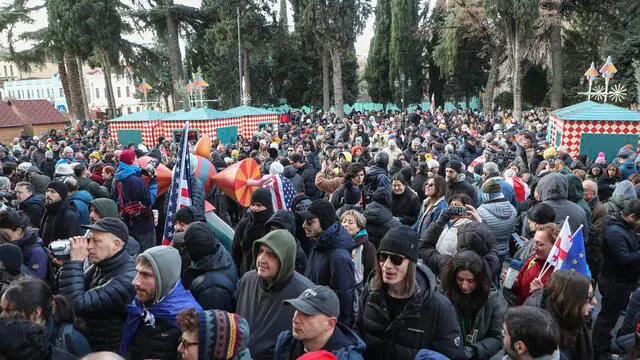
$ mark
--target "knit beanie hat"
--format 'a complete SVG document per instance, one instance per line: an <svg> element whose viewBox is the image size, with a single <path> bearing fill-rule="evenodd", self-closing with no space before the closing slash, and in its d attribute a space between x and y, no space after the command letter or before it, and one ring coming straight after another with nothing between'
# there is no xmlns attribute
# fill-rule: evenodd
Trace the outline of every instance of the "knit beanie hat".
<svg viewBox="0 0 640 360"><path fill-rule="evenodd" d="M111 199L103 198L99 198L90 202L90 204L97 213L103 218L111 217L114 218L119 218L119 214L117 204Z"/></svg>
<svg viewBox="0 0 640 360"><path fill-rule="evenodd" d="M500 184L494 179L490 179L483 184L482 191L483 191L482 196L484 202L505 198L503 194L502 195Z"/></svg>
<svg viewBox="0 0 640 360"><path fill-rule="evenodd" d="M219 310L207 310L198 314L199 320L199 343L198 347L199 359L219 359L223 360L232 359L250 359L249 348L250 332L248 322L241 316L237 314Z"/></svg>
<svg viewBox="0 0 640 360"><path fill-rule="evenodd" d="M58 193L62 199L63 199L67 198L68 194L68 189L66 184L62 182L58 181L51 181L46 187L46 189L52 189Z"/></svg>
<svg viewBox="0 0 640 360"><path fill-rule="evenodd" d="M256 203L261 204L269 208L273 207L272 206L272 198L271 194L269 190L265 188L257 188L251 195L251 202L252 204Z"/></svg>
<svg viewBox="0 0 640 360"><path fill-rule="evenodd" d="M626 160L634 155L634 151L633 150L626 147L623 147L618 151L617 156L618 157Z"/></svg>
<svg viewBox="0 0 640 360"><path fill-rule="evenodd" d="M173 221L175 222L180 221L186 224L190 224L197 220L195 220L195 215L193 210L190 206L188 207L184 207L179 209L174 215Z"/></svg>
<svg viewBox="0 0 640 360"><path fill-rule="evenodd" d="M603 152L599 152L596 159L594 161L595 164L599 164L602 165L606 164L606 160L605 155Z"/></svg>
<svg viewBox="0 0 640 360"><path fill-rule="evenodd" d="M90 155L89 153L89 158L94 158L98 160L101 160L101 156L99 152L97 151L93 151Z"/></svg>
<svg viewBox="0 0 640 360"><path fill-rule="evenodd" d="M194 222L189 224L184 234L184 245L192 261L196 262L204 258L208 255L216 253L218 243L215 234L206 222Z"/></svg>
<svg viewBox="0 0 640 360"><path fill-rule="evenodd" d="M306 353L303 355L297 358L297 360L337 360L337 357L333 353L326 350L321 350L317 351L314 351Z"/></svg>
<svg viewBox="0 0 640 360"><path fill-rule="evenodd" d="M359 203L361 199L361 191L359 187L354 185L349 181L345 183L344 202L346 204L351 205L355 205Z"/></svg>
<svg viewBox="0 0 640 360"><path fill-rule="evenodd" d="M389 230L382 239L379 246L378 251L386 251L405 256L414 263L418 261L418 247L419 241L418 234L407 225L403 225L394 227Z"/></svg>
<svg viewBox="0 0 640 360"><path fill-rule="evenodd" d="M452 160L448 162L446 168L450 168L456 172L456 173L460 174L462 171L463 166L461 162L457 160Z"/></svg>
<svg viewBox="0 0 640 360"><path fill-rule="evenodd" d="M130 165L132 165L135 159L136 159L136 155L134 151L130 150L125 150L120 153L119 160L124 163Z"/></svg>
<svg viewBox="0 0 640 360"><path fill-rule="evenodd" d="M21 248L19 246L12 244L6 243L1 245L0 246L0 271L3 270L11 275L15 276L19 274L21 267L23 263L23 256Z"/></svg>
<svg viewBox="0 0 640 360"><path fill-rule="evenodd" d="M144 258L151 264L156 282L156 295L154 300L154 304L158 302L171 292L176 284L180 279L181 271L181 256L176 248L169 246L160 245L145 250L142 254L138 255L137 260Z"/></svg>

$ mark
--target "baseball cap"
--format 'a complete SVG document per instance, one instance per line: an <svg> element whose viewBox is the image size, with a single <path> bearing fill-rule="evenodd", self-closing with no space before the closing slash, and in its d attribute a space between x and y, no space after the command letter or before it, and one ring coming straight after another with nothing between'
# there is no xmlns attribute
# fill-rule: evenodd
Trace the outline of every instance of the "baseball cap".
<svg viewBox="0 0 640 360"><path fill-rule="evenodd" d="M305 314L310 315L324 314L330 317L338 318L340 314L340 302L335 292L326 286L316 286L316 287L308 289L303 292L295 299L284 300L282 304L287 304L292 306L297 310Z"/></svg>
<svg viewBox="0 0 640 360"><path fill-rule="evenodd" d="M97 221L91 225L82 225L81 227L83 228L97 231L110 233L116 236L122 240L126 242L129 237L129 232L126 224L119 219L115 218L104 218Z"/></svg>

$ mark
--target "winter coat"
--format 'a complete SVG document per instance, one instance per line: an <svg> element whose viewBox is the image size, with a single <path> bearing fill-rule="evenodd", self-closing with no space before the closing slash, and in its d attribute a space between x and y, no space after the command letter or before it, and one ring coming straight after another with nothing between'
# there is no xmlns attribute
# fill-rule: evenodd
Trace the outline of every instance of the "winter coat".
<svg viewBox="0 0 640 360"><path fill-rule="evenodd" d="M320 199L322 197L322 193L315 185L315 178L317 171L312 165L305 163L303 166L297 169L297 173L302 177L304 193L312 200Z"/></svg>
<svg viewBox="0 0 640 360"><path fill-rule="evenodd" d="M93 198L89 192L85 190L77 191L70 195L69 200L73 207L76 211L79 217L80 225L86 225L90 224L90 220L89 215L90 211L89 209L89 205L93 199Z"/></svg>
<svg viewBox="0 0 640 360"><path fill-rule="evenodd" d="M303 193L304 191L303 180L301 176L297 173L295 168L291 165L287 165L289 166L284 167L283 175L291 181L291 182L294 186L296 193Z"/></svg>
<svg viewBox="0 0 640 360"><path fill-rule="evenodd" d="M341 184L340 187L333 192L329 198L330 203L331 202L335 209L339 209L346 205L344 198L345 198L345 192L349 189L353 189L353 184L348 180ZM361 199L358 205L364 205L364 200L368 197L364 194L365 188L361 185L359 187L361 194Z"/></svg>
<svg viewBox="0 0 640 360"><path fill-rule="evenodd" d="M90 343L93 351L117 351L121 341L122 331L126 317L125 307L133 298L135 294L132 286L132 282L136 274L134 261L128 253L123 249L112 257L92 265L84 272L84 261L69 261L63 264L58 275L59 288L60 294L64 295L71 301L75 314L85 322L87 328L83 331Z"/></svg>
<svg viewBox="0 0 640 360"><path fill-rule="evenodd" d="M620 173L620 179L622 180L626 180L632 175L636 173L637 173L637 168L636 168L634 163L635 159L635 157L631 157L627 159L623 162L624 163L618 165L618 166Z"/></svg>
<svg viewBox="0 0 640 360"><path fill-rule="evenodd" d="M369 240L377 247L384 236L390 228L401 225L399 221L394 218L389 208L377 202L372 202L366 206L364 215L366 219L366 229L369 236Z"/></svg>
<svg viewBox="0 0 640 360"><path fill-rule="evenodd" d="M631 295L627 306L623 322L621 327L618 332L617 337L621 337L621 336L634 333L636 329L636 325L640 320L640 288L636 288Z"/></svg>
<svg viewBox="0 0 640 360"><path fill-rule="evenodd" d="M605 209L609 215L613 215L617 213L621 213L624 207L624 204L629 200L636 199L637 195L633 184L629 180L625 180L618 183L615 188L609 201L605 202L603 205Z"/></svg>
<svg viewBox="0 0 640 360"><path fill-rule="evenodd" d="M31 227L38 228L40 227L44 212L44 195L40 194L33 194L28 198L21 203L18 202L17 209L21 211L29 218Z"/></svg>
<svg viewBox="0 0 640 360"><path fill-rule="evenodd" d="M592 210L592 230L589 238L589 242L585 244L587 253L587 262L592 273L593 278L597 279L603 259L602 248L603 238L605 230L605 223L607 215L607 211L597 197L590 202L588 204Z"/></svg>
<svg viewBox="0 0 640 360"><path fill-rule="evenodd" d="M157 193L157 178L153 177L148 187L140 176L141 170L137 165L128 165L121 162L116 171L112 188L111 198L118 204L118 207L132 203L140 203L145 206L150 207L154 204ZM153 216L151 214L148 217L134 221L125 221L129 229L130 235L138 235L150 233L155 228ZM121 193L118 189L118 183L120 183ZM122 195L122 201L119 199Z"/></svg>
<svg viewBox="0 0 640 360"><path fill-rule="evenodd" d="M411 226L416 222L418 214L420 213L420 201L417 193L407 186L402 194L398 195L392 192L392 201L391 208L393 216L399 219L402 224Z"/></svg>
<svg viewBox="0 0 640 360"><path fill-rule="evenodd" d="M77 182L80 190L85 190L89 192L93 198L109 198L109 193L105 187L90 179L85 177L76 177Z"/></svg>
<svg viewBox="0 0 640 360"><path fill-rule="evenodd" d="M488 359L495 355L502 349L502 328L504 315L506 310L502 304L501 294L497 291L491 291L483 306L475 315L472 322L470 329L464 329L462 334L465 340L466 345L474 348L477 354L476 359ZM464 328L460 322L461 317L458 311L458 324L461 329Z"/></svg>
<svg viewBox="0 0 640 360"><path fill-rule="evenodd" d="M412 227L418 234L421 237L430 225L431 223L436 221L440 214L442 210L448 207L445 197L440 197L442 198L436 200L434 204L430 206L429 203L430 198L426 198L423 202L417 221Z"/></svg>
<svg viewBox="0 0 640 360"><path fill-rule="evenodd" d="M376 248L368 239L368 234L365 229L361 229L360 231L353 236L354 241L355 245L351 252L355 262L355 252L361 245L362 247L361 264L356 263L354 268L356 272L361 271L362 275L363 275L362 279L363 281L368 278L371 273L375 268L377 260L376 252Z"/></svg>
<svg viewBox="0 0 640 360"><path fill-rule="evenodd" d="M247 319L250 330L250 350L254 360L273 360L277 334L290 329L295 309L291 306L281 303L285 300L296 298L304 291L314 286L313 282L302 275L294 271L295 253L294 244L287 242L281 236L283 231L274 231L254 245L254 250L263 244L273 250L281 265L273 284L268 284L259 278L255 270L245 273L238 284L236 313Z"/></svg>
<svg viewBox="0 0 640 360"><path fill-rule="evenodd" d="M327 194L332 194L341 187L345 180L343 176L335 176L331 178L327 178L327 174L321 171L316 174L315 179L315 184L316 188L323 192Z"/></svg>
<svg viewBox="0 0 640 360"><path fill-rule="evenodd" d="M633 225L624 220L621 214L617 214L606 218L606 227L603 239L603 249L604 261L601 275L617 282L631 283L635 283L640 276L640 236L635 230Z"/></svg>
<svg viewBox="0 0 640 360"><path fill-rule="evenodd" d="M419 250L421 259L435 274L439 274L442 266L450 262L457 252L458 244L458 239L457 232L460 227L466 223L471 222L471 220L466 218L461 218L455 221L451 221L448 225L443 225L435 221L431 223L421 237Z"/></svg>
<svg viewBox="0 0 640 360"><path fill-rule="evenodd" d="M508 182L500 177L492 177L485 180L485 182L492 179L496 181L500 186L501 193L503 194L505 200L515 207L516 207L518 203L513 185ZM484 201L482 187L477 191L478 201L479 205Z"/></svg>
<svg viewBox="0 0 640 360"><path fill-rule="evenodd" d="M335 223L322 232L318 238L314 240L312 248L308 258L305 276L317 285L325 285L331 288L337 295L340 301L340 315L338 320L344 324L349 325L353 322L353 300L355 285L354 264L351 255L351 251L355 246L355 242L344 227L339 224Z"/></svg>
<svg viewBox="0 0 640 360"><path fill-rule="evenodd" d="M36 194L42 194L44 195L46 191L46 187L51 180L51 177L43 174L34 173L30 175L29 176L29 182L32 184L33 188L33 193Z"/></svg>
<svg viewBox="0 0 640 360"><path fill-rule="evenodd" d="M87 339L80 331L75 328L73 324L65 323L57 323L52 315L50 315L46 323L48 337L53 346L65 351L76 357L82 357L87 355L92 352L91 347Z"/></svg>
<svg viewBox="0 0 640 360"><path fill-rule="evenodd" d="M421 202L425 200L427 196L424 192L424 186L428 178L428 174L424 173L416 173L416 174L413 178L411 183L411 187L416 191Z"/></svg>
<svg viewBox="0 0 640 360"><path fill-rule="evenodd" d="M510 293L515 296L513 305L517 305L518 306L524 304L528 297L532 295L530 288L531 282L539 276L543 267L547 260L539 260L535 258L535 255L531 255L523 264L523 265L519 272L515 283L511 290L504 288L503 289L506 295ZM554 271L553 265L548 271L547 269L543 277L540 279L543 285L546 285Z"/></svg>
<svg viewBox="0 0 640 360"><path fill-rule="evenodd" d="M473 202L473 206L477 208L478 204L478 200L477 193L473 185L472 185L467 182L464 174L459 174L458 179L453 182L447 182L447 187L446 198L449 199L455 194L465 194L469 196Z"/></svg>
<svg viewBox="0 0 640 360"><path fill-rule="evenodd" d="M366 172L365 181L365 188L367 193L366 196L371 196L375 190L379 188L383 188L390 192L391 192L391 181L390 181L387 169L375 165L368 168Z"/></svg>
<svg viewBox="0 0 640 360"><path fill-rule="evenodd" d="M67 199L63 199L55 203L45 206L45 211L39 231L39 235L46 247L51 242L55 240L64 239L81 234L79 217L75 210L70 205Z"/></svg>
<svg viewBox="0 0 640 360"><path fill-rule="evenodd" d="M386 302L385 286L374 290L370 279L363 290L361 301L354 328L367 345L365 359L386 359L413 360L420 349L426 348L437 351L452 359L464 359L464 350L461 346L461 335L457 325L455 309L448 299L436 289L437 283L435 275L428 269L421 265L417 265L416 278L417 283L415 292L408 299L394 319L389 319Z"/></svg>
<svg viewBox="0 0 640 360"><path fill-rule="evenodd" d="M615 188L615 185L618 180L617 178L610 177L607 175L602 175L598 181L598 194L600 199L603 203L609 200Z"/></svg>
<svg viewBox="0 0 640 360"><path fill-rule="evenodd" d="M204 310L217 309L232 312L234 308L233 300L238 280L238 276L237 269L229 253L218 242L216 251L212 254L205 257L197 262L191 264L182 274L182 282L184 287L191 292L196 301L201 305Z"/></svg>
<svg viewBox="0 0 640 360"><path fill-rule="evenodd" d="M583 235L586 244L588 241L588 236L590 228L590 220L584 210L578 205L568 200L568 180L566 176L556 173L550 173L542 178L538 184L538 190L542 203L549 205L554 209L556 215L555 220L556 223L563 223L568 216L569 218L569 223L572 233L578 230L579 226L583 225Z"/></svg>
<svg viewBox="0 0 640 360"><path fill-rule="evenodd" d="M363 356L365 351L366 345L358 336L355 332L348 327L340 323L337 323L333 334L329 339L327 343L322 350L328 351L335 355L338 360L363 360ZM276 346L274 360L294 360L305 353L302 341L294 339L291 330L286 330L278 335Z"/></svg>
<svg viewBox="0 0 640 360"><path fill-rule="evenodd" d="M27 228L22 238L15 241L14 244L21 248L23 256L23 264L36 274L41 279L46 281L47 277L49 260L47 253L44 248L44 245L42 241L38 236L37 229Z"/></svg>
<svg viewBox="0 0 640 360"><path fill-rule="evenodd" d="M249 210L238 224L235 231L231 249L231 254L237 268L240 277L255 266L252 252L252 248L254 241L262 237L268 232L265 225L273 213L270 203L265 211L255 213Z"/></svg>
<svg viewBox="0 0 640 360"><path fill-rule="evenodd" d="M482 155L482 148L474 146L470 146L467 142L461 149L460 152L460 156L461 156L463 160L463 164L470 164L474 160L481 155Z"/></svg>
<svg viewBox="0 0 640 360"><path fill-rule="evenodd" d="M490 228L494 234L498 245L498 252L500 256L505 256L508 254L509 246L509 240L514 230L514 223L517 216L517 210L505 199L499 199L482 204L477 210L477 212L482 220L482 222Z"/></svg>

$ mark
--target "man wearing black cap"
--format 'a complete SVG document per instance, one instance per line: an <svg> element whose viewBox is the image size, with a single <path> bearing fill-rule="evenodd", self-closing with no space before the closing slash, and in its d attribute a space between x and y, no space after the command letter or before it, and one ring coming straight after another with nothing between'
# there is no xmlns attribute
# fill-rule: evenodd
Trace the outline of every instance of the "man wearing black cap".
<svg viewBox="0 0 640 360"><path fill-rule="evenodd" d="M252 193L248 216L245 216L237 225L231 249L231 253L238 270L240 277L252 268L255 262L252 253L253 242L262 237L268 232L265 225L274 212L273 207L272 196L269 190L265 188L258 188Z"/></svg>
<svg viewBox="0 0 640 360"><path fill-rule="evenodd" d="M478 207L477 193L473 186L465 180L465 176L464 165L459 161L453 160L446 164L445 174L446 173L447 188L446 197L449 198L455 194L462 193L467 195L473 200L474 207Z"/></svg>
<svg viewBox="0 0 640 360"><path fill-rule="evenodd" d="M81 227L91 230L86 236L77 236L70 239L70 260L64 263L61 268L58 277L60 294L65 295L72 303L76 315L85 321L87 329L85 333L94 351L116 351L121 341L123 325L126 318L125 306L132 300L135 294L132 285L135 274L135 267L134 262L130 255L124 250L124 246L129 236L128 228L122 221L116 218L104 218L97 221L92 225L85 225ZM83 263L87 258L93 263L85 272Z"/></svg>
<svg viewBox="0 0 640 360"><path fill-rule="evenodd" d="M285 300L284 304L292 305L295 310L292 322L292 330L283 331L278 337L276 345L275 360L281 360L296 359L308 352L323 350L331 352L342 359L362 359L366 345L350 328L338 322L340 305L337 295L329 288L325 286L318 286L306 290L296 299Z"/></svg>
<svg viewBox="0 0 640 360"><path fill-rule="evenodd" d="M351 251L355 246L355 242L344 227L337 223L336 212L330 202L325 200L315 200L307 209L298 213L304 220L303 227L308 238L316 238L308 258L305 276L316 284L328 286L336 292L340 300L340 314L339 321L347 325L351 325L353 317L353 298L355 286L354 263L351 256Z"/></svg>
<svg viewBox="0 0 640 360"><path fill-rule="evenodd" d="M45 211L40 228L40 236L46 247L51 242L55 240L64 239L80 234L80 220L77 212L71 207L67 198L68 194L68 189L65 183L57 181L52 181L47 186L45 197Z"/></svg>

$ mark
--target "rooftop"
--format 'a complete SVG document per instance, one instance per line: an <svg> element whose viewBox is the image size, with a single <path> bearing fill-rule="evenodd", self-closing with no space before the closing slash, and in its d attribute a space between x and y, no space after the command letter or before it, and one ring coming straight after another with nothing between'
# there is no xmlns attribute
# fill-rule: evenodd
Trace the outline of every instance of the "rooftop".
<svg viewBox="0 0 640 360"><path fill-rule="evenodd" d="M8 101L0 101L0 128L30 125L59 124L66 122L62 114L57 111L51 103L46 100L12 100Z"/></svg>
<svg viewBox="0 0 640 360"><path fill-rule="evenodd" d="M591 101L587 101L557 110L551 113L564 120L581 121L640 121L640 113L610 104L602 103L598 103Z"/></svg>

